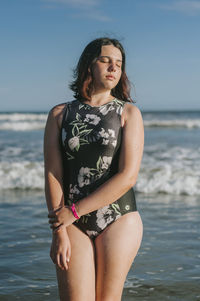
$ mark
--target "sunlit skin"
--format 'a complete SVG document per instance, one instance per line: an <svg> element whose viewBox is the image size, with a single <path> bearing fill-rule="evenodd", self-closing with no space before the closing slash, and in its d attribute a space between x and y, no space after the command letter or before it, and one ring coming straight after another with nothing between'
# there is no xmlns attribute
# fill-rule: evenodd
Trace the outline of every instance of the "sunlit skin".
<svg viewBox="0 0 200 301"><path fill-rule="evenodd" d="M50 254L53 261L56 265L60 297L60 301L80 301L84 300L91 301L120 301L123 289L124 281L141 244L143 228L140 216L137 211L126 214L110 225L97 237L93 243L89 237L72 224L76 220L70 209L64 206L64 201L62 185L62 162L59 145L59 138L64 106L63 104L55 107L50 111L46 125L44 143L45 173L45 185L46 199L49 212L49 222L54 230ZM118 199L127 191L135 185L139 171L142 157L144 140L144 133L142 117L138 108L132 104L126 102L121 118L121 124L123 128L123 136L118 169L118 173L116 174L88 196L76 202L76 209L79 216L87 214L111 203ZM94 88L90 99L86 102L93 106L98 106L106 103L114 98L110 90L116 86L121 76L122 56L120 50L112 45L102 46L100 56L92 66L90 71L93 77Z"/></svg>
<svg viewBox="0 0 200 301"><path fill-rule="evenodd" d="M122 71L121 72L122 62L122 58L121 51L117 48L111 45L107 45L102 47L101 53L99 57L92 67L91 70L94 80L94 85L93 96L99 93L106 92L110 95L110 90L116 86L120 79Z"/></svg>

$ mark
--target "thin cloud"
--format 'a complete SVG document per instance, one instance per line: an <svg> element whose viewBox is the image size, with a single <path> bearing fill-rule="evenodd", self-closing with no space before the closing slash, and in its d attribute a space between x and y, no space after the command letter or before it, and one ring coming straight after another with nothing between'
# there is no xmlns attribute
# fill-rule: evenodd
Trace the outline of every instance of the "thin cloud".
<svg viewBox="0 0 200 301"><path fill-rule="evenodd" d="M200 13L200 1L196 1L182 0L184 1L178 0L180 1L174 1L169 4L165 5L160 5L159 4L160 8L168 10L175 11L188 14L195 14Z"/></svg>
<svg viewBox="0 0 200 301"><path fill-rule="evenodd" d="M86 7L94 7L98 5L99 5L99 0L43 0L41 1L49 4L61 5L68 6L72 6L81 8Z"/></svg>
<svg viewBox="0 0 200 301"><path fill-rule="evenodd" d="M47 5L44 6L51 9L56 8L60 6L68 7L72 7L72 8L77 10L77 13L72 12L71 16L75 18L84 18L91 19L103 22L106 22L111 21L111 18L107 16L98 9L98 7L100 4L100 0L40 0Z"/></svg>
<svg viewBox="0 0 200 301"><path fill-rule="evenodd" d="M111 21L112 19L109 17L104 15L99 12L95 11L91 11L93 12L80 13L72 15L75 18L80 18L93 19L98 21L107 22Z"/></svg>

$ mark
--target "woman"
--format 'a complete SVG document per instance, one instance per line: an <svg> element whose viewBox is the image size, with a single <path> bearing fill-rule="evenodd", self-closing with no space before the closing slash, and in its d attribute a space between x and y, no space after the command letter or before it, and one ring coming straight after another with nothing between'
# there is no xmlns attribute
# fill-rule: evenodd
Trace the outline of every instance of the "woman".
<svg viewBox="0 0 200 301"><path fill-rule="evenodd" d="M132 103L129 92L129 83L125 71L125 54L122 45L116 39L100 38L89 43L82 53L75 71L74 80L70 86L74 93L75 99L68 103L55 106L49 113L45 131L44 146L45 168L45 185L46 199L49 212L49 222L53 230L51 250L50 255L56 266L60 300L85 301L116 301L121 300L125 279L140 246L142 238L142 221L137 210L132 187L135 185L142 157L144 135L142 118L139 109Z"/></svg>

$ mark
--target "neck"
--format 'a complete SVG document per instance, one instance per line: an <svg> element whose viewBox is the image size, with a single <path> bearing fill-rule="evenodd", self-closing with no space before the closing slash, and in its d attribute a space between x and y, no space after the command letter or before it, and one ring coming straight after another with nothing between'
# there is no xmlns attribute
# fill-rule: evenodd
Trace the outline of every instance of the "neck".
<svg viewBox="0 0 200 301"><path fill-rule="evenodd" d="M109 90L105 91L96 92L92 93L90 103L97 104L95 105L100 105L112 100L114 98L111 94L111 91Z"/></svg>

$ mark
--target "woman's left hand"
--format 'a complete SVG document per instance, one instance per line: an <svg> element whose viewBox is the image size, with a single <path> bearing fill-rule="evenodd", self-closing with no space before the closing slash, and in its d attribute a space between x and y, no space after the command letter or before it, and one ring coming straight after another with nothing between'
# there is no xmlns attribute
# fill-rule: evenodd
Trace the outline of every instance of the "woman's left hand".
<svg viewBox="0 0 200 301"><path fill-rule="evenodd" d="M64 206L49 212L48 216L51 229L53 229L53 231L58 231L61 226L65 226L66 227L72 224L76 219L73 214L70 208L66 206Z"/></svg>

